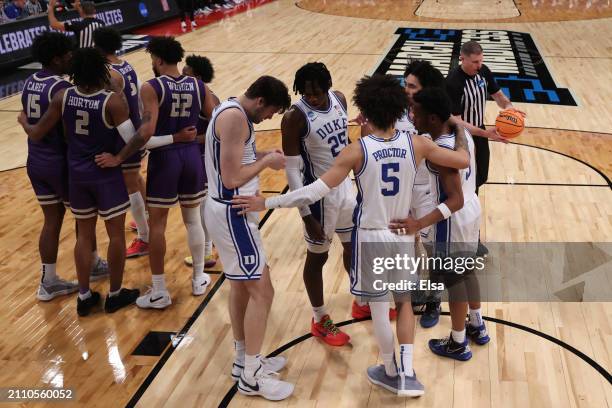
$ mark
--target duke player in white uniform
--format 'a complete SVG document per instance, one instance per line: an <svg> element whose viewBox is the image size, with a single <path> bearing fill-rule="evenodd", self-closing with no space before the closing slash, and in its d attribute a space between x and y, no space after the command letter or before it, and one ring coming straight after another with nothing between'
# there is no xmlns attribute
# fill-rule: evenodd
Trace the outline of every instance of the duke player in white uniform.
<svg viewBox="0 0 612 408"><path fill-rule="evenodd" d="M427 163L430 174L431 195L436 205L445 204L449 210L445 215L445 219L440 220L435 211L398 226L407 228L411 231L435 223L431 233L437 256L474 256L477 250L481 215L480 203L476 193L474 144L471 134L466 132L470 157L470 165L467 169L459 171ZM439 355L465 361L472 356L466 337L466 326L468 335L476 343L480 345L486 344L489 339L481 314L477 283L473 272L459 272L444 276L450 296L449 302L452 324L451 334L448 338L430 340L429 345L431 350ZM420 132L427 132L439 147L454 149L456 139L446 121L450 115L450 101L443 90L429 88L414 95L414 109L415 125ZM470 319L467 326L465 320L468 304L465 299L470 299Z"/></svg>
<svg viewBox="0 0 612 408"><path fill-rule="evenodd" d="M270 374L283 368L286 362L285 357L261 358L260 353L265 333L267 317L274 293L258 227L259 219L255 214L243 215L231 207L231 199L238 194L255 194L259 188L258 174L267 167L278 171L286 165L284 156L281 151L256 152L254 125L270 118L276 113L282 112L290 106L290 97L286 86L276 78L265 76L255 81L243 95L223 102L215 108L205 135L205 165L207 174L209 198L205 208L205 219L214 221L207 226L224 268L224 272L231 284L230 299L230 314L235 344L236 354L232 370L232 378L238 382L238 391L245 395L259 395L270 400L283 400L293 393L294 385L280 380Z"/></svg>
<svg viewBox="0 0 612 408"><path fill-rule="evenodd" d="M287 159L286 172L289 188L295 190L313 182L324 173L331 168L335 159L348 144L347 105L345 96L340 92L331 89L332 81L330 73L322 62L305 63L296 73L293 90L302 96L285 114L281 124L283 140L283 150ZM338 234L344 248L343 258L345 269L350 271L351 253L351 232L353 228L352 216L356 203L351 180L348 176L343 182L322 200L299 209L304 225L304 235L307 245L307 254L303 272L303 279L313 310L313 317L311 321L311 334L334 346L341 346L349 342L350 337L335 326L324 305L323 281L322 272L334 234Z"/></svg>
<svg viewBox="0 0 612 408"><path fill-rule="evenodd" d="M351 269L351 292L363 298L376 299L389 295L389 291L372 284L375 276L372 267L362 271L363 264L359 258L363 244L385 243L408 244L407 252L411 252L414 245L414 235L395 235L388 227L392 219L404 218L409 212L414 179L418 163L425 158L436 163L459 168L467 167L470 158L460 140L457 151L440 148L428 139L396 131L393 126L407 108L407 97L400 83L391 75L377 75L359 80L354 93L354 102L371 126L372 134L345 148L338 157L331 168L313 183L284 195L266 199L261 196L238 196L233 200L234 206L242 211L260 211L268 208L304 206L318 201L343 182L352 170L355 175L359 190L358 201L354 219L355 227L352 238L353 254ZM395 341L388 317L389 304L385 301L370 303L375 333L385 364L368 368L368 377L372 382L401 396L421 396L424 392L424 387L416 378L412 365L412 360L415 323L409 296L405 296L395 305L398 309L397 330L401 356L399 371L394 358Z"/></svg>

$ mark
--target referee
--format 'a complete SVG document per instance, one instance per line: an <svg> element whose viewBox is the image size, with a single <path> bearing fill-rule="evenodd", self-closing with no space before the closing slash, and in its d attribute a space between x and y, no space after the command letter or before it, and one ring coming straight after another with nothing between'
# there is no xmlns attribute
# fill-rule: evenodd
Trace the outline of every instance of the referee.
<svg viewBox="0 0 612 408"><path fill-rule="evenodd" d="M476 160L476 185L477 189L487 181L488 177L490 150L489 152L488 139L507 143L508 141L500 135L495 128L486 130L484 123L486 101L488 94L492 97L500 108L514 110L524 116L524 112L516 110L496 82L491 71L483 62L483 49L477 41L469 41L462 45L460 57L461 65L450 71L446 79L446 87L452 103L452 113L458 121L462 121L464 125L474 137Z"/></svg>
<svg viewBox="0 0 612 408"><path fill-rule="evenodd" d="M86 1L81 4L80 0L76 0L74 5L80 15L82 20L74 22L59 22L55 16L55 7L58 0L50 0L48 8L48 17L50 27L63 32L67 31L74 32L77 43L79 48L94 47L93 33L96 29L105 25L103 21L95 17L96 13L95 4L91 1Z"/></svg>

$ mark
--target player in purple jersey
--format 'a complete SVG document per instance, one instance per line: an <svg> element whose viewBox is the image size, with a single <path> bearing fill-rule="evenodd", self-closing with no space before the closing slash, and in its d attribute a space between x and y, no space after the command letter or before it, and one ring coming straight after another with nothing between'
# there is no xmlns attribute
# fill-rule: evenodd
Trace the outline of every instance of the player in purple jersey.
<svg viewBox="0 0 612 408"><path fill-rule="evenodd" d="M214 69L209 59L205 57L196 55L190 55L185 60L186 64L183 68L183 75L194 77L200 80L206 84L212 82L214 75ZM205 180L205 193L200 208L201 221L205 234L205 268L213 268L216 264L216 258L213 253L212 248L212 241L209 236L205 223L204 212L207 199L207 193L208 185L206 177L206 172L204 172ZM197 127L197 135L196 139L200 145L203 161L204 160L205 133L208 126L208 119L199 114ZM193 264L192 256L189 256L184 259L185 264L191 267ZM220 102L216 95L212 95L216 105Z"/></svg>
<svg viewBox="0 0 612 408"><path fill-rule="evenodd" d="M211 279L204 271L204 247L205 235L200 221L199 208L204 192L204 176L200 150L195 140L189 143L174 144L152 149L149 158L147 177L147 203L149 207L150 243L150 263L152 272L153 288L137 301L138 307L163 309L171 304L171 298L166 288L164 275L165 241L165 232L169 208L180 202L183 220L187 230L188 243L193 260L192 294L203 295ZM101 167L116 166L151 140L186 127L196 127L199 113L209 119L215 104L212 95L202 81L182 75L178 69L178 63L183 59L184 51L180 43L171 37L153 37L147 47L147 52L151 55L152 67L156 77L144 83L141 89L141 98L143 105L142 124L135 136L116 156L107 153L98 156L96 160Z"/></svg>
<svg viewBox="0 0 612 408"><path fill-rule="evenodd" d="M44 221L39 240L39 251L41 259L41 280L37 294L37 298L44 301L50 300L57 296L78 291L76 283L59 279L56 274L56 264L60 232L65 212L64 205L68 205L68 175L66 163L66 146L62 128L60 124L50 130L38 143L28 138L28 150L27 171L36 195L43 211ZM27 79L22 96L22 105L29 124L35 124L47 110L53 96L59 91L71 86L70 82L66 81L60 77L68 71L72 51L72 42L63 34L47 32L37 37L33 43L32 50L34 58L43 65L43 69ZM94 256L91 272L91 279L100 279L108 275L108 264L97 256L95 238L93 239Z"/></svg>
<svg viewBox="0 0 612 408"><path fill-rule="evenodd" d="M74 52L70 76L76 86L59 91L55 94L48 109L36 125L28 124L23 113L20 117L20 122L32 140L40 140L62 119L68 147L68 167L70 187L69 196L71 209L77 221L78 232L75 250L75 261L79 283L79 294L77 302L77 311L80 316L88 315L100 302L100 293L90 291L89 269L92 261L92 245L98 214L103 218L109 238L108 255L110 271L110 292L104 304L105 311L111 313L134 302L139 294L138 290L121 288L125 261L124 221L129 202L120 168L100 169L94 160L96 154L113 149L116 144L117 132L125 122L129 122L128 109L124 100L119 94L104 90L110 79L106 58L95 48L83 48Z"/></svg>
<svg viewBox="0 0 612 408"><path fill-rule="evenodd" d="M121 93L125 96L129 109L129 116L136 129L140 126L139 92L139 82L135 71L129 63L120 59L116 54L122 47L122 41L121 34L116 29L108 27L98 28L94 33L94 44L105 56L110 64L111 70L111 88L114 92ZM127 158L122 164L123 176L129 196L131 210L137 229L138 236L132 242L126 251L126 258L135 257L148 254L149 228L146 216L144 199L145 195L145 183L140 173L142 150ZM119 148L123 147L124 143L121 139Z"/></svg>

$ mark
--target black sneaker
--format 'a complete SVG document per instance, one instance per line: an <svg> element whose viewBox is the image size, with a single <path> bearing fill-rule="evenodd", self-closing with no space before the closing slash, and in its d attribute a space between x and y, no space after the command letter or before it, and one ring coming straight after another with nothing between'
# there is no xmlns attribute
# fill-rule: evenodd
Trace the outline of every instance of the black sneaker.
<svg viewBox="0 0 612 408"><path fill-rule="evenodd" d="M420 319L420 325L424 328L430 328L435 326L439 322L439 318L441 310L440 302L427 302L425 305L425 309Z"/></svg>
<svg viewBox="0 0 612 408"><path fill-rule="evenodd" d="M77 312L79 316L86 316L90 313L91 309L99 305L101 298L100 294L98 292L92 291L90 297L82 301L77 295Z"/></svg>
<svg viewBox="0 0 612 408"><path fill-rule="evenodd" d="M487 247L479 241L478 243L477 254L479 256L485 256L489 254L489 251Z"/></svg>
<svg viewBox="0 0 612 408"><path fill-rule="evenodd" d="M140 291L137 289L131 289L121 288L119 294L115 296L111 297L108 294L105 301L104 309L106 313L113 313L122 308L130 305L134 303L140 294Z"/></svg>

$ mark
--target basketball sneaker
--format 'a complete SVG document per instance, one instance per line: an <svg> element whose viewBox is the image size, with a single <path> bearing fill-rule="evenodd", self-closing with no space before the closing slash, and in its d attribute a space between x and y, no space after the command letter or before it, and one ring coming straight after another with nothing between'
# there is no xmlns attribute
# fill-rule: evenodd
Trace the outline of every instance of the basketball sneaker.
<svg viewBox="0 0 612 408"><path fill-rule="evenodd" d="M450 334L448 337L441 339L431 339L428 343L430 349L434 354L462 361L467 361L473 356L469 346L467 337L463 343L459 343L454 340Z"/></svg>
<svg viewBox="0 0 612 408"><path fill-rule="evenodd" d="M38 289L37 294L37 298L42 301L49 301L58 296L70 294L78 291L78 282L72 281L68 281L58 278L50 282L41 282Z"/></svg>
<svg viewBox="0 0 612 408"><path fill-rule="evenodd" d="M196 29L197 27L197 23L195 21L191 21L191 27L192 29Z"/></svg>
<svg viewBox="0 0 612 408"><path fill-rule="evenodd" d="M217 257L213 254L212 254L205 257L205 265L204 265L206 269L211 268L215 266L217 262ZM193 266L193 261L191 256L189 256L184 258L184 262L186 266L191 267Z"/></svg>
<svg viewBox="0 0 612 408"><path fill-rule="evenodd" d="M398 389L397 396L414 397L418 397L424 395L424 386L417 380L415 371L412 376L407 376L401 373L398 376Z"/></svg>
<svg viewBox="0 0 612 408"><path fill-rule="evenodd" d="M203 276L197 279L192 279L192 292L194 296L199 296L204 294L208 286L211 282L211 278L208 274L204 273Z"/></svg>
<svg viewBox="0 0 612 408"><path fill-rule="evenodd" d="M275 356L277 357L261 358L261 365L264 371L271 372L276 372L280 371L285 367L287 363L287 359L282 356ZM244 365L240 364L235 361L232 366L231 376L233 381L236 382L238 381L244 369Z"/></svg>
<svg viewBox="0 0 612 408"><path fill-rule="evenodd" d="M105 278L109 275L109 271L108 262L102 259L103 258L98 258L98 260L96 264L92 269L90 276L90 281L97 281Z"/></svg>
<svg viewBox="0 0 612 408"><path fill-rule="evenodd" d="M315 322L313 317L311 321L311 334L316 337L320 337L324 342L332 346L342 346L346 344L350 341L350 336L343 332L334 324L329 315L322 316L321 322Z"/></svg>
<svg viewBox="0 0 612 408"><path fill-rule="evenodd" d="M466 335L474 342L479 345L483 345L487 344L490 340L486 327L484 322L478 327L473 326L466 321Z"/></svg>
<svg viewBox="0 0 612 408"><path fill-rule="evenodd" d="M137 298L136 301L137 306L145 309L150 308L159 309L163 309L171 305L172 303L170 296L168 291L153 292L151 287L144 295Z"/></svg>
<svg viewBox="0 0 612 408"><path fill-rule="evenodd" d="M440 302L426 302L423 312L420 318L420 323L421 327L426 328L430 328L435 326L439 322L439 318L441 311L441 307Z"/></svg>
<svg viewBox="0 0 612 408"><path fill-rule="evenodd" d="M113 313L122 308L130 305L134 303L137 299L140 293L139 289L131 289L121 288L119 294L115 296L111 297L107 295L104 306L105 313Z"/></svg>
<svg viewBox="0 0 612 408"><path fill-rule="evenodd" d="M241 375L238 384L238 390L241 394L249 396L255 396L259 395L268 400L275 401L279 401L287 398L293 393L294 385L290 383L278 379L278 373L265 371L260 367L256 372L254 377L255 383L251 384L245 380L244 375Z"/></svg>
<svg viewBox="0 0 612 408"><path fill-rule="evenodd" d="M132 258L141 256L148 255L149 250L148 243L138 238L135 238L130 245L126 250L126 258Z"/></svg>
<svg viewBox="0 0 612 408"><path fill-rule="evenodd" d="M186 32L186 23L187 22L183 21L181 23L181 30L182 32Z"/></svg>
<svg viewBox="0 0 612 408"><path fill-rule="evenodd" d="M392 377L387 375L385 369L384 364L368 367L367 372L367 376L370 382L383 388L387 390L397 394L399 389L399 376Z"/></svg>
<svg viewBox="0 0 612 408"><path fill-rule="evenodd" d="M368 304L361 306L353 299L351 314L354 319L362 319L371 317L371 310ZM389 316L390 320L396 319L397 315L397 310L393 308L389 308Z"/></svg>
<svg viewBox="0 0 612 408"><path fill-rule="evenodd" d="M82 301L77 295L77 312L79 316L87 316L95 306L96 307L100 302L101 297L98 292L92 291L90 297Z"/></svg>

